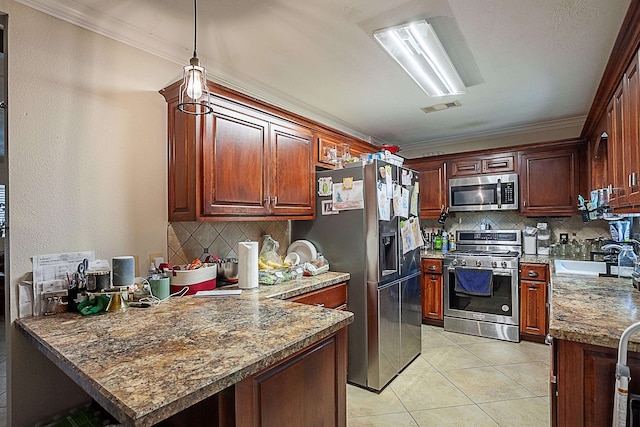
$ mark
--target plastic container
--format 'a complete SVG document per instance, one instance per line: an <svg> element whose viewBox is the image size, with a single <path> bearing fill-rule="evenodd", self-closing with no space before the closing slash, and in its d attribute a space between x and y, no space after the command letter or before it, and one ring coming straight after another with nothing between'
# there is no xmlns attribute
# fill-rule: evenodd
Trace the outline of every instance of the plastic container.
<svg viewBox="0 0 640 427"><path fill-rule="evenodd" d="M550 231L546 223L538 223L537 228L538 228L537 243L537 251L538 255L549 255L550 251L550 246L551 242L550 235Z"/></svg>
<svg viewBox="0 0 640 427"><path fill-rule="evenodd" d="M618 277L631 277L636 267L637 262L638 258L634 251L632 246L628 245L622 245L620 251L618 255Z"/></svg>

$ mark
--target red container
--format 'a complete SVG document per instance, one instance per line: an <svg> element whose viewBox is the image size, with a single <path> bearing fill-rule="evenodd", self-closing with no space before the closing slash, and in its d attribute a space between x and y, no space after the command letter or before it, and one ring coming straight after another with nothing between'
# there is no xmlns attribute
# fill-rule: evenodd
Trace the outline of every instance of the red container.
<svg viewBox="0 0 640 427"><path fill-rule="evenodd" d="M186 285L187 284L179 285L170 285L170 293L172 294L180 291L185 287L189 288L185 295L194 295L197 291L212 290L216 288L216 278L208 280L199 283Z"/></svg>

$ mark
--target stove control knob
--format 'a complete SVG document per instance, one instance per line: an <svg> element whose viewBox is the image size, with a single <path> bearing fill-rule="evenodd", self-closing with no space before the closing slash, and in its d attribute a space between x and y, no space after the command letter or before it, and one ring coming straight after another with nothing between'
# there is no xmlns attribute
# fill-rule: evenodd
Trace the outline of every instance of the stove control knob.
<svg viewBox="0 0 640 427"><path fill-rule="evenodd" d="M497 263L496 261L492 261L491 265L494 269L495 268L497 267Z"/></svg>
<svg viewBox="0 0 640 427"><path fill-rule="evenodd" d="M456 266L458 263L457 259L453 259L451 263L452 266Z"/></svg>
<svg viewBox="0 0 640 427"><path fill-rule="evenodd" d="M460 262L462 266L466 266L466 260L464 259L463 258Z"/></svg>
<svg viewBox="0 0 640 427"><path fill-rule="evenodd" d="M502 268L506 269L507 267L507 263L506 261L502 261Z"/></svg>
<svg viewBox="0 0 640 427"><path fill-rule="evenodd" d="M475 260L477 261L475 263L477 267L480 267L482 264L483 263L479 260Z"/></svg>

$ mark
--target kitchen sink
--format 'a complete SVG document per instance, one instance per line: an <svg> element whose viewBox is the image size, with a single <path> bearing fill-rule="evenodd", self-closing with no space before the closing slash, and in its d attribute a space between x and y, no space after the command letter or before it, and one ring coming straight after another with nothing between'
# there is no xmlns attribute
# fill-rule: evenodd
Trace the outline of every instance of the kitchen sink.
<svg viewBox="0 0 640 427"><path fill-rule="evenodd" d="M607 274L607 265L605 262L593 261L569 260L557 259L554 260L555 274L560 275L574 275L598 277L601 274Z"/></svg>

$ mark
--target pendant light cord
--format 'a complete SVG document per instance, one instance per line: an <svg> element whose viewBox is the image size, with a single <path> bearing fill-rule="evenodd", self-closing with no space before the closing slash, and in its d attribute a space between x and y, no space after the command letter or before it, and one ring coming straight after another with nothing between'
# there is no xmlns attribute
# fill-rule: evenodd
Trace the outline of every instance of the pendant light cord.
<svg viewBox="0 0 640 427"><path fill-rule="evenodd" d="M196 49L197 37L197 0L194 0L194 46L193 57L197 57Z"/></svg>

